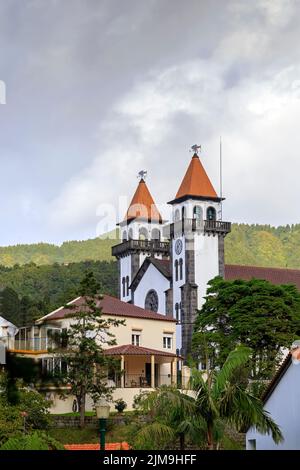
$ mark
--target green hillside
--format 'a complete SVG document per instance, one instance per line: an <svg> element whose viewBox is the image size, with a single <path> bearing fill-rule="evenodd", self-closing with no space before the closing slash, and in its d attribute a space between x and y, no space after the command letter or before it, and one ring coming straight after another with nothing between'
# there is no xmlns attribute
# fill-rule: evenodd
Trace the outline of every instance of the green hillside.
<svg viewBox="0 0 300 470"><path fill-rule="evenodd" d="M268 225L259 225L233 224L232 231L225 240L225 259L227 264L240 264L270 267L284 267L300 269L300 224L275 227Z"/></svg>
<svg viewBox="0 0 300 470"><path fill-rule="evenodd" d="M31 324L33 320L64 304L75 297L81 279L87 271L93 271L97 279L101 282L104 292L117 296L117 265L111 256L111 247L118 242L113 238L97 238L84 241L71 241L58 246L47 244L20 245L0 248L0 313L9 320L18 325ZM226 263L278 267L300 268L300 224L275 228L270 226L238 224L233 224L231 234L226 237L225 249Z"/></svg>
<svg viewBox="0 0 300 470"><path fill-rule="evenodd" d="M250 265L300 268L300 224L275 227L264 225L233 224L231 233L225 238L225 247L226 263L233 264L246 264ZM49 265L54 263L65 264L87 261L111 261L111 247L118 243L113 232L104 237L80 241L71 241L65 242L60 246L45 243L0 247L0 265L11 267L16 264L23 265L30 263L38 265Z"/></svg>
<svg viewBox="0 0 300 470"><path fill-rule="evenodd" d="M97 280L102 286L103 292L113 295L117 295L117 271L116 262L96 261L84 261L86 262L72 263L65 265L54 264L45 266L38 266L32 263L22 266L15 266L11 268L0 266L0 314L17 325L31 324L32 320L50 312L60 306L77 297L77 293L80 282L86 272L93 272Z"/></svg>

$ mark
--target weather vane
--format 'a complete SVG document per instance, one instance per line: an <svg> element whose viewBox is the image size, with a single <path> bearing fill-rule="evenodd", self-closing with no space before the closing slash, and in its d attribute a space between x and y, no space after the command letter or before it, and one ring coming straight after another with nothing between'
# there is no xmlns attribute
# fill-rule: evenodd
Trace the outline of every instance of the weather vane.
<svg viewBox="0 0 300 470"><path fill-rule="evenodd" d="M201 151L201 145L194 144L196 145L191 146L191 150L193 150L193 152L197 155L199 154L197 153Z"/></svg>
<svg viewBox="0 0 300 470"><path fill-rule="evenodd" d="M137 177L141 179L139 180L145 180L145 179L147 176L147 171L145 170L141 170L138 174L138 175Z"/></svg>

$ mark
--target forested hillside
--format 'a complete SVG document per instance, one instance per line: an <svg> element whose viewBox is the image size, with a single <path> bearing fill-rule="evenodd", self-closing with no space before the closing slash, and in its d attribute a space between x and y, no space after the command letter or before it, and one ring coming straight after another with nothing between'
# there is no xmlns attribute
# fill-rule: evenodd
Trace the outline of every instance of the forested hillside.
<svg viewBox="0 0 300 470"><path fill-rule="evenodd" d="M98 238L90 240L65 242L61 247L48 244L22 245L0 248L0 313L9 320L18 325L30 324L35 319L66 303L77 295L77 290L81 279L87 271L93 271L97 279L101 282L104 292L117 295L117 267L111 256L111 246L117 243L117 239L105 238ZM231 234L226 237L225 254L227 264L239 264L296 268L300 269L300 224L275 228L270 226L238 224L233 224Z"/></svg>
<svg viewBox="0 0 300 470"><path fill-rule="evenodd" d="M243 264L263 266L290 267L300 268L300 224L276 228L266 225L233 224L231 233L225 238L226 262L232 264ZM44 243L28 245L21 245L5 247L0 247L0 264L6 266L22 265L33 262L38 265L47 265L55 263L61 264L79 262L88 260L99 261L111 261L111 247L118 242L115 238L111 238L112 234L108 234L107 238L98 238L81 241L72 241L66 242L59 246Z"/></svg>
<svg viewBox="0 0 300 470"><path fill-rule="evenodd" d="M54 309L62 305L76 297L79 284L86 272L92 271L97 279L101 284L104 292L113 295L117 295L117 270L115 262L86 261L88 262L72 263L67 266L56 264L45 266L38 266L31 264L9 268L0 266L0 314L17 325L31 324L32 320L50 312Z"/></svg>
<svg viewBox="0 0 300 470"><path fill-rule="evenodd" d="M112 260L111 251L111 247L117 243L116 240L109 238L98 238L81 241L72 241L64 242L61 246L45 243L0 247L0 265L11 267L17 264L22 265L30 263L34 263L38 265L47 265L55 263L64 264L89 260L98 261L108 261Z"/></svg>
<svg viewBox="0 0 300 470"><path fill-rule="evenodd" d="M275 227L268 225L257 225L233 224L232 231L225 239L225 260L227 264L240 264L270 267L284 267L300 269L300 224Z"/></svg>

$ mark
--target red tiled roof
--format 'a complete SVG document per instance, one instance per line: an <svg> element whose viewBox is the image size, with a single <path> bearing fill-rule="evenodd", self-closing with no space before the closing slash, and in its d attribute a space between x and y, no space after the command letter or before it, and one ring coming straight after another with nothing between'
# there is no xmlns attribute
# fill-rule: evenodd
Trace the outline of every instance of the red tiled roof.
<svg viewBox="0 0 300 470"><path fill-rule="evenodd" d="M161 222L162 218L156 206L152 196L147 186L146 182L142 179L139 184L131 202L125 217L125 220L132 220L136 218L141 218L153 221L157 221Z"/></svg>
<svg viewBox="0 0 300 470"><path fill-rule="evenodd" d="M197 154L194 154L189 166L178 191L176 195L175 200L186 196L196 196L212 198L218 198L217 194L202 164Z"/></svg>
<svg viewBox="0 0 300 470"><path fill-rule="evenodd" d="M65 450L80 450L78 451L87 450L100 450L100 444L67 444L69 445L64 445ZM105 450L112 450L110 451L119 450L129 450L130 448L127 442L123 442L119 443L106 443L105 446Z"/></svg>
<svg viewBox="0 0 300 470"><path fill-rule="evenodd" d="M144 347L127 344L106 349L104 353L107 355L148 355L164 356L171 357L176 357L176 354L167 352L168 351L162 351L149 348L144 348Z"/></svg>
<svg viewBox="0 0 300 470"><path fill-rule="evenodd" d="M262 267L239 265L225 265L225 280L235 280L237 279L250 280L254 278L266 280L274 284L295 284L300 291L300 270L283 268L274 268Z"/></svg>
<svg viewBox="0 0 300 470"><path fill-rule="evenodd" d="M134 305L122 301L114 297L108 295L104 295L102 300L99 301L99 307L102 308L102 312L107 315L111 315L129 317L149 319L164 321L176 322L176 320L167 316L144 309ZM39 321L46 320L55 320L64 318L66 316L70 317L78 311L83 310L84 300L81 296L71 302L66 307L62 307L47 315L41 318Z"/></svg>

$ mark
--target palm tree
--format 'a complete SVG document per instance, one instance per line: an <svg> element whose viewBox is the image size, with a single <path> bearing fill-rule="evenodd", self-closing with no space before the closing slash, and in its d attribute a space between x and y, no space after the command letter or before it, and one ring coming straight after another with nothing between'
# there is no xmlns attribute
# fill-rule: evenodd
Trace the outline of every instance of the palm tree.
<svg viewBox="0 0 300 470"><path fill-rule="evenodd" d="M204 446L208 449L218 449L225 433L225 428L227 424L239 431L255 426L260 433L272 435L273 440L277 443L283 440L280 429L264 409L262 401L250 393L241 370L245 368L249 360L251 350L243 346L239 346L229 354L224 364L220 370L214 369L209 370L204 373L196 369L192 369L190 384L193 392L193 396L170 386L164 386L142 396L139 402L139 410L151 417L151 423L143 426L136 436L136 446L142 449L161 449L173 443L175 439L179 440L181 450L184 450L186 438L198 445Z"/></svg>
<svg viewBox="0 0 300 470"><path fill-rule="evenodd" d="M142 413L151 417L151 422L142 428L137 434L135 441L135 446L144 449L148 446L150 449L166 447L170 446L175 440L179 441L180 450L185 450L185 445L186 437L188 437L193 441L199 441L199 438L204 438L202 418L195 416L196 408L194 399L173 386L161 386L161 387L149 393L143 395L139 403L139 409Z"/></svg>
<svg viewBox="0 0 300 470"><path fill-rule="evenodd" d="M239 430L244 430L250 427L255 426L258 431L264 434L272 434L273 441L277 443L282 441L283 437L279 428L269 415L269 413L264 410L262 401L249 392L243 382L237 379L240 375L241 368L245 368L249 360L251 350L243 346L239 346L229 354L224 364L220 370L213 369L206 371L205 375L201 372L197 370L192 370L191 381L191 387L195 393L195 399L196 415L206 423L206 436L207 448L211 450L217 448L222 434L222 424L227 423Z"/></svg>

